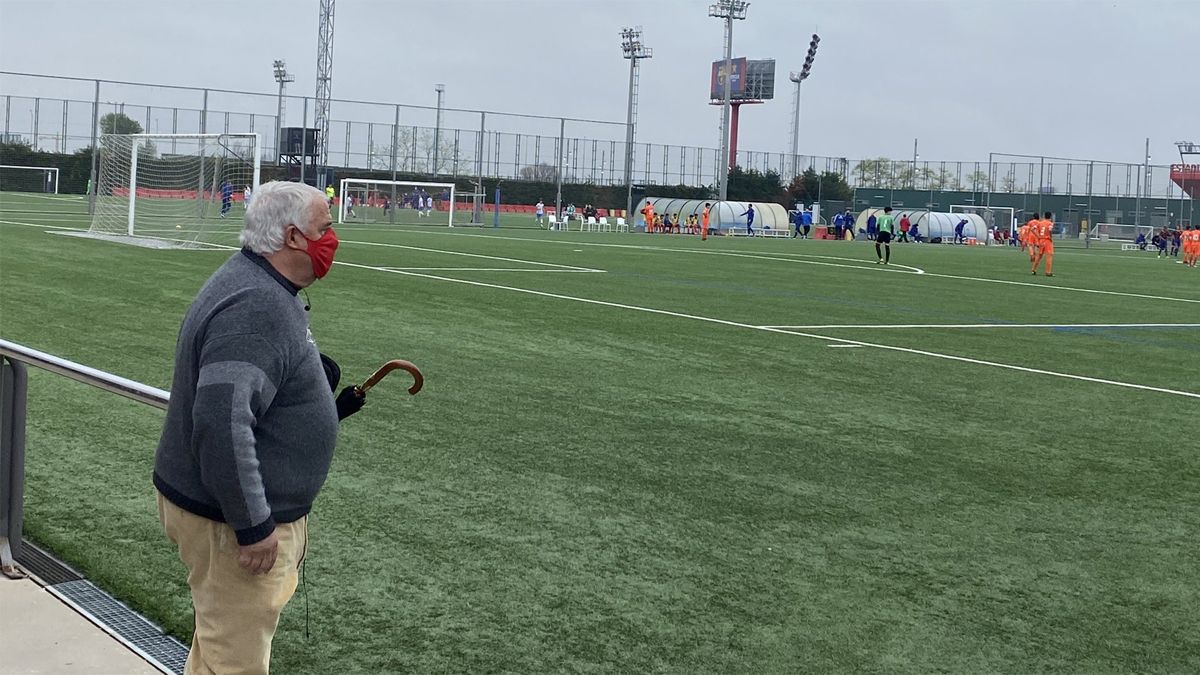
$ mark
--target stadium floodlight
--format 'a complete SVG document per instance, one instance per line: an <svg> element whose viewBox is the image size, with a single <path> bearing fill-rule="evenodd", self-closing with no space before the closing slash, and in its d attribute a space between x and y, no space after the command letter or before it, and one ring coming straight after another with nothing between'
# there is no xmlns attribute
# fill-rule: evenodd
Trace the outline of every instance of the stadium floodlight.
<svg viewBox="0 0 1200 675"><path fill-rule="evenodd" d="M278 157L281 153L279 152L281 143L279 139L280 131L283 125L284 111L284 102L286 87L287 83L295 81L295 76L287 72L285 60L274 60L273 65L274 77L279 86L278 91L277 114L276 121L274 142L276 150L276 164L278 165Z"/></svg>
<svg viewBox="0 0 1200 675"><path fill-rule="evenodd" d="M789 80L795 84L793 107L792 145L791 151L792 159L792 177L798 175L798 144L800 108L801 83L810 76L812 66L820 40L819 35L814 33L801 71L789 73Z"/></svg>
<svg viewBox="0 0 1200 675"><path fill-rule="evenodd" d="M720 0L709 7L709 17L728 19L744 20L750 3L743 0Z"/></svg>
<svg viewBox="0 0 1200 675"><path fill-rule="evenodd" d="M626 133L625 177L627 190L626 217L631 217L633 208L632 193L632 176L636 115L637 111L638 67L641 60L652 58L653 50L642 43L642 30L640 26L633 28L623 28L620 34L622 42L623 57L630 61L630 68Z"/></svg>
<svg viewBox="0 0 1200 675"><path fill-rule="evenodd" d="M720 158L725 158L726 165L724 170L718 172L719 188L719 199L723 201L727 199L728 175L730 168L728 159L730 138L731 90L733 23L736 20L744 20L750 3L744 0L719 0L716 4L710 5L708 16L723 19L725 23L725 34L724 57L726 74L722 100L722 114Z"/></svg>

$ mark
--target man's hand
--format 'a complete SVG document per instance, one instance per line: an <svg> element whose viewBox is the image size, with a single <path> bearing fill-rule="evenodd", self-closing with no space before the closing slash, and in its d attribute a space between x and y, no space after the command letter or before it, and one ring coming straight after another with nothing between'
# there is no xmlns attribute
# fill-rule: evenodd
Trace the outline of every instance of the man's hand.
<svg viewBox="0 0 1200 675"><path fill-rule="evenodd" d="M240 546L238 559L239 565L251 573L257 575L265 574L273 568L277 558L279 541L276 531L272 531L265 539L250 545Z"/></svg>
<svg viewBox="0 0 1200 675"><path fill-rule="evenodd" d="M361 410L365 402L365 394L360 394L354 386L348 386L342 390L335 400L335 404L337 411L339 422Z"/></svg>

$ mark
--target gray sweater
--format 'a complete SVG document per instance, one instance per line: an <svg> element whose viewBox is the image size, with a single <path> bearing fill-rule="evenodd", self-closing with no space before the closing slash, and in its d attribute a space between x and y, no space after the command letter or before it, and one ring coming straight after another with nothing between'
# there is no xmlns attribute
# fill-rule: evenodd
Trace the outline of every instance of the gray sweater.
<svg viewBox="0 0 1200 675"><path fill-rule="evenodd" d="M228 524L235 530L239 544L248 545L268 537L277 523L293 522L307 514L330 469L338 425L335 403L295 287L258 254L243 250L235 254L211 276L189 308L178 337L170 403L155 459L154 486L170 501L193 514Z"/></svg>

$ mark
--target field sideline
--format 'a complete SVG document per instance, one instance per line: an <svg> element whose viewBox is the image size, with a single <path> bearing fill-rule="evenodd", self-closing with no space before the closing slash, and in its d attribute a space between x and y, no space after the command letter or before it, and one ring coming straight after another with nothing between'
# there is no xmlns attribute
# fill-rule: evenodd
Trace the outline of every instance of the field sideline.
<svg viewBox="0 0 1200 675"><path fill-rule="evenodd" d="M1059 251L1053 279L1029 276L1027 258L1013 249L895 244L892 267L877 266L866 243L463 228L346 225L331 276L310 289L313 334L351 380L363 378L386 358L408 358L426 371L426 390L412 398L390 379L374 390L365 411L344 423L332 473L313 513L306 588L312 639L305 639L306 597L299 592L280 623L273 666L280 672L1191 672L1200 669L1200 598L1197 589L1194 420L1200 408L1200 273L1150 255L1104 249ZM182 568L158 527L149 476L162 413L42 372L30 372L27 533L186 642L192 617ZM0 337L159 387L169 387L175 335L190 298L230 251L153 251L54 233L88 227L78 198L0 194ZM211 241L236 247L236 224L229 223Z"/></svg>

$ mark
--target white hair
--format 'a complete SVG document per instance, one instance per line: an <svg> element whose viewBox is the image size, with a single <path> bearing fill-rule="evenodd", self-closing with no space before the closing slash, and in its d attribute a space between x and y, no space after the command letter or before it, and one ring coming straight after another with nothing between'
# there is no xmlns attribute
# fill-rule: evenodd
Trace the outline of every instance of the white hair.
<svg viewBox="0 0 1200 675"><path fill-rule="evenodd" d="M283 248L285 231L288 225L294 225L307 233L311 225L313 202L319 199L323 205L326 197L320 190L307 184L284 181L272 181L259 186L245 214L245 224L240 236L240 244L261 255L275 253Z"/></svg>

